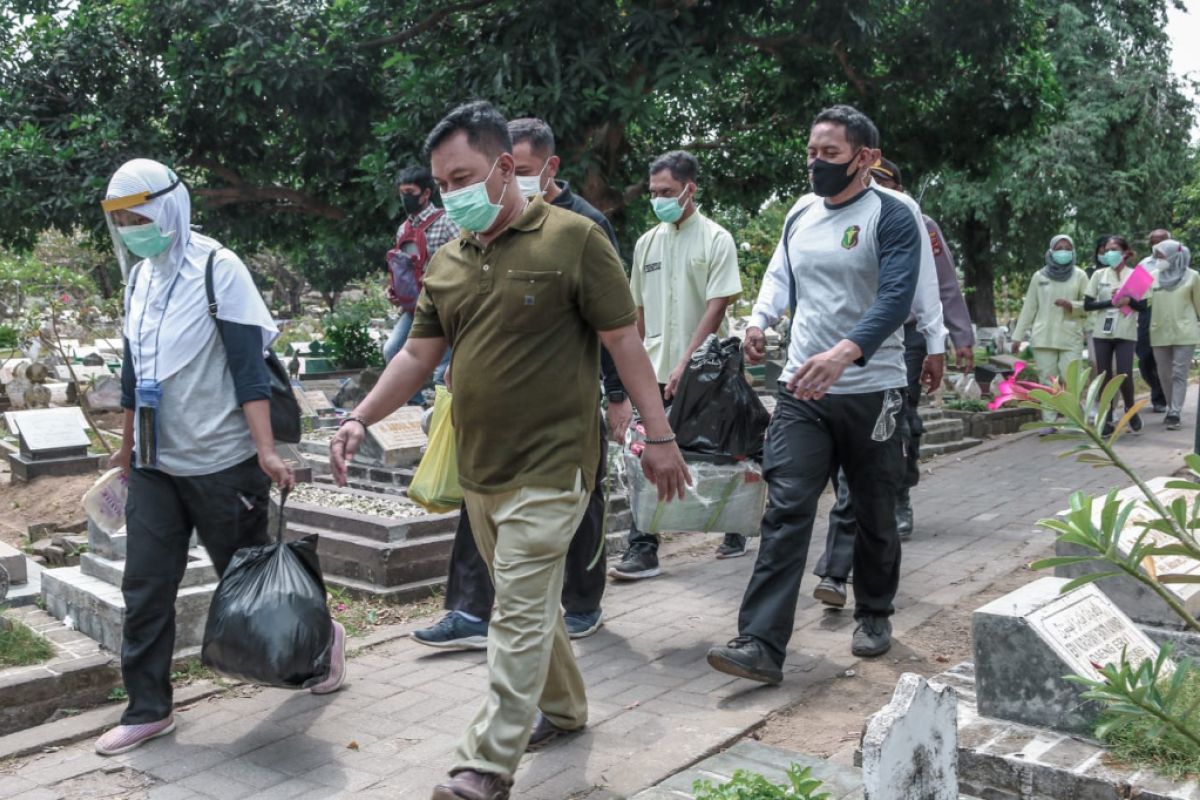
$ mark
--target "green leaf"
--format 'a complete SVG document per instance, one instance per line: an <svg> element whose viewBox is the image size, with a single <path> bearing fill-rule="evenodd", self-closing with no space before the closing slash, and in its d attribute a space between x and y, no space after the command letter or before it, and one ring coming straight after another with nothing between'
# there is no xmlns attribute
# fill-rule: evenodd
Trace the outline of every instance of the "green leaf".
<svg viewBox="0 0 1200 800"><path fill-rule="evenodd" d="M1099 559L1091 556L1060 556L1043 559L1030 564L1029 568L1033 570L1041 570L1083 563L1095 562Z"/></svg>
<svg viewBox="0 0 1200 800"><path fill-rule="evenodd" d="M1078 577L1070 581L1061 587L1060 594L1064 594L1088 584L1111 577L1123 574L1121 571L1103 571L1105 572L1092 573Z"/></svg>

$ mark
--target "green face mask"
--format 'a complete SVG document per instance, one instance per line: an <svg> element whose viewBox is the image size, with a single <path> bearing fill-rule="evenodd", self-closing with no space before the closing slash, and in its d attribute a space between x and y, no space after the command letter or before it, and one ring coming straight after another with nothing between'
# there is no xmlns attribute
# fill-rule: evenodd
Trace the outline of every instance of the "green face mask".
<svg viewBox="0 0 1200 800"><path fill-rule="evenodd" d="M1072 263L1074 259L1074 255L1073 251L1067 250L1056 250L1051 252L1051 256L1054 262L1060 265L1067 265Z"/></svg>
<svg viewBox="0 0 1200 800"><path fill-rule="evenodd" d="M680 219L683 213L684 209L680 199L686 191L686 189L677 197L657 198L652 198L652 207L656 216L661 222L668 223L673 223Z"/></svg>
<svg viewBox="0 0 1200 800"><path fill-rule="evenodd" d="M502 208L502 202L491 203L487 190L486 183L498 163L498 158L485 179L452 192L442 194L443 205L447 214L453 223L461 228L477 233L487 231L494 223ZM501 202L507 187L506 183L500 198Z"/></svg>
<svg viewBox="0 0 1200 800"><path fill-rule="evenodd" d="M174 232L168 232L164 233L155 221L141 225L121 226L117 228L118 234L125 245L133 254L141 258L152 258L164 252L171 246L174 236Z"/></svg>
<svg viewBox="0 0 1200 800"><path fill-rule="evenodd" d="M1115 267L1122 262L1123 254L1119 251L1105 251L1100 257L1102 263L1109 267Z"/></svg>

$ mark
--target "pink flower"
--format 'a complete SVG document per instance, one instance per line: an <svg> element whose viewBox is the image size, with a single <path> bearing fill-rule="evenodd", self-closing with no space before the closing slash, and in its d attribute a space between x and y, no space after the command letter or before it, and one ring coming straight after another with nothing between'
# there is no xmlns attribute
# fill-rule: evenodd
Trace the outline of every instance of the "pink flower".
<svg viewBox="0 0 1200 800"><path fill-rule="evenodd" d="M60 298L61 302L65 303L69 302L71 298L69 294L65 293L63 293Z"/></svg>
<svg viewBox="0 0 1200 800"><path fill-rule="evenodd" d="M1012 400L1023 401L1031 400L1030 393L1035 390L1041 390L1056 394L1061 390L1056 379L1049 386L1030 381L1019 381L1018 377L1025 367L1025 362L1019 360L1014 363L1014 370L1011 375L1000 382L995 397L988 405L989 410L997 410Z"/></svg>

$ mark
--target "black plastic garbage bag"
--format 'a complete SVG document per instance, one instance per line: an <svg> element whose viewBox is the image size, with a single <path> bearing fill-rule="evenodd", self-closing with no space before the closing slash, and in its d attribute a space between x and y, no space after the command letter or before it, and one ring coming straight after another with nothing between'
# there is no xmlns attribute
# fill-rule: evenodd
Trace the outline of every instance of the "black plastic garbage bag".
<svg viewBox="0 0 1200 800"><path fill-rule="evenodd" d="M311 535L287 544L283 540L285 492L281 497L276 543L237 550L211 601L201 654L202 663L222 675L250 683L295 689L307 688L322 681L329 673L334 633L326 599L326 592L316 550L317 535Z"/></svg>
<svg viewBox="0 0 1200 800"><path fill-rule="evenodd" d="M712 333L693 354L670 404L668 419L686 458L709 460L716 462L761 458L769 414L744 376L744 365L740 338L731 337L721 341Z"/></svg>

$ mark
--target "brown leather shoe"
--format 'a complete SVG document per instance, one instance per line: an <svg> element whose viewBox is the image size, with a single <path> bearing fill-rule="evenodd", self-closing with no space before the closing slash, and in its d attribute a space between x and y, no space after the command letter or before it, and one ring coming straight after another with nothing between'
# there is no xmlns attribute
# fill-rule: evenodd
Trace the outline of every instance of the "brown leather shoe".
<svg viewBox="0 0 1200 800"><path fill-rule="evenodd" d="M548 720L539 709L536 714L526 752L531 752L541 749L557 738L579 732L582 728L570 730L559 727Z"/></svg>
<svg viewBox="0 0 1200 800"><path fill-rule="evenodd" d="M509 800L512 781L510 777L494 773L483 773L470 770L464 770L455 774L445 783L437 785L433 791L432 800Z"/></svg>

